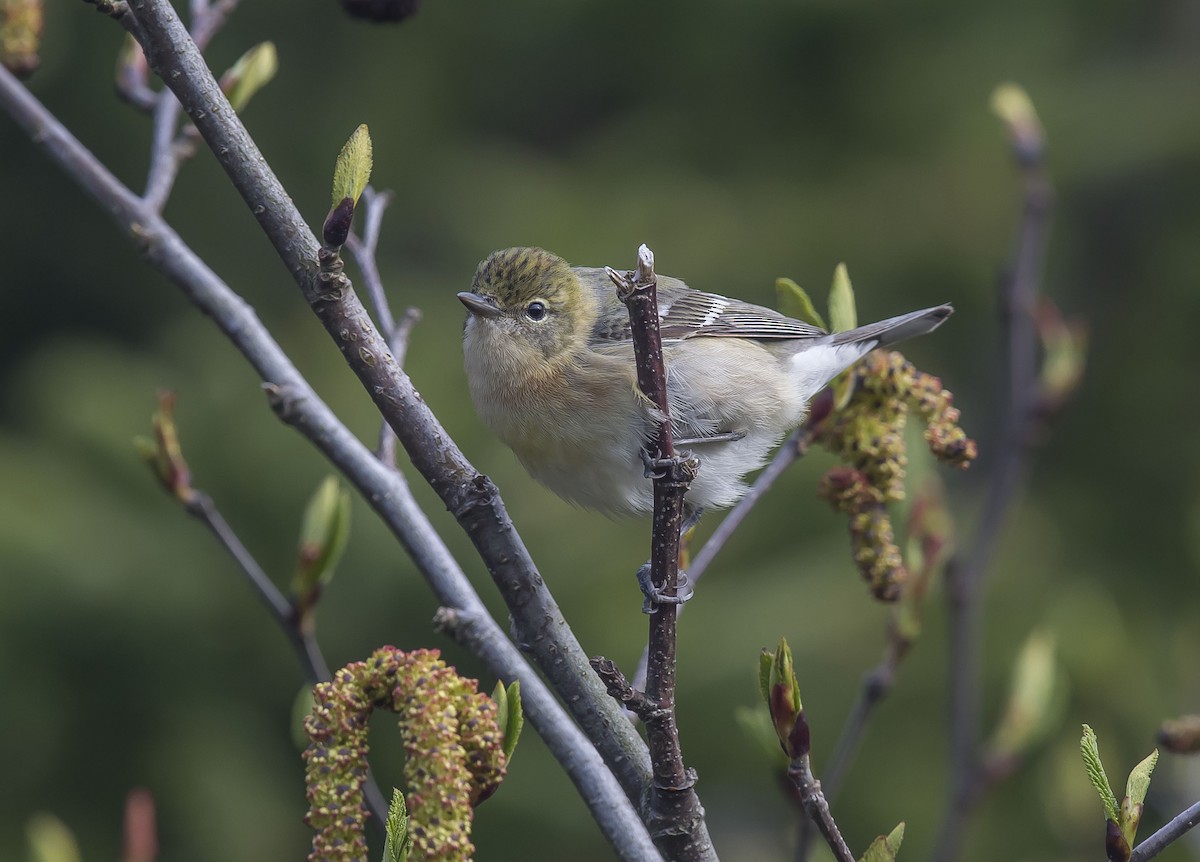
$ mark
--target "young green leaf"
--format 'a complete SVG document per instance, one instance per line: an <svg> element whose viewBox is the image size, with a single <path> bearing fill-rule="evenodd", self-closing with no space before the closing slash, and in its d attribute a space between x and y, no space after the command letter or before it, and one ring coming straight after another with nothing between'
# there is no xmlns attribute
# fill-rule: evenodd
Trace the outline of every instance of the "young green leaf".
<svg viewBox="0 0 1200 862"><path fill-rule="evenodd" d="M1057 674L1055 639L1051 633L1035 631L1028 636L1015 663L1008 701L1003 715L989 745L989 750L1001 758L1021 755L1040 739L1048 727L1053 711Z"/></svg>
<svg viewBox="0 0 1200 862"><path fill-rule="evenodd" d="M764 703L770 706L770 679L774 658L774 654L769 650L763 647L759 654L758 680L760 690Z"/></svg>
<svg viewBox="0 0 1200 862"><path fill-rule="evenodd" d="M30 862L81 862L82 857L77 842L69 828L58 818L48 813L38 813L31 816L26 828Z"/></svg>
<svg viewBox="0 0 1200 862"><path fill-rule="evenodd" d="M839 263L835 272L829 296L830 329L834 332L842 332L855 328L857 324L857 316L855 296L845 263Z"/></svg>
<svg viewBox="0 0 1200 862"><path fill-rule="evenodd" d="M787 757L781 750L770 716L759 709L745 706L737 706L734 712L735 722L747 737L766 754L771 764L784 768L787 764Z"/></svg>
<svg viewBox="0 0 1200 862"><path fill-rule="evenodd" d="M413 838L408 828L408 818L405 801L403 795L399 790L394 788L391 802L389 806L386 824L386 837L383 858L383 862L406 862L412 848Z"/></svg>
<svg viewBox="0 0 1200 862"><path fill-rule="evenodd" d="M350 494L334 476L329 476L320 485L307 506L302 527L292 588L293 596L300 598L308 597L318 584L329 584L348 540L350 525Z"/></svg>
<svg viewBox="0 0 1200 862"><path fill-rule="evenodd" d="M506 711L505 720L500 726L504 734L504 738L502 747L507 761L510 762L524 725L524 719L519 680L515 680L507 687L506 698Z"/></svg>
<svg viewBox="0 0 1200 862"><path fill-rule="evenodd" d="M1098 742L1095 734L1090 725L1084 724L1080 747L1088 777L1099 795L1107 818L1115 823L1120 822L1116 799L1106 775L1101 761L1098 749Z"/></svg>
<svg viewBox="0 0 1200 862"><path fill-rule="evenodd" d="M787 278L777 278L775 284L777 299L777 309L782 313L792 318L806 322L825 329L825 323L815 308L812 301L807 292L791 279Z"/></svg>
<svg viewBox="0 0 1200 862"><path fill-rule="evenodd" d="M1044 139L1044 132L1036 111L1030 98L1024 89L1013 83L1005 83L996 87L991 98L991 110L1005 125L1013 141L1022 148L1031 149L1040 147Z"/></svg>
<svg viewBox="0 0 1200 862"><path fill-rule="evenodd" d="M902 820L887 836L878 836L870 845L860 862L895 862L904 836L905 824Z"/></svg>
<svg viewBox="0 0 1200 862"><path fill-rule="evenodd" d="M278 61L275 45L268 41L256 45L244 54L221 78L221 86L235 111L241 113L254 95L274 78L278 68Z"/></svg>
<svg viewBox="0 0 1200 862"><path fill-rule="evenodd" d="M1121 805L1121 831L1128 844L1132 847L1143 811L1145 797L1150 783L1151 775L1157 763L1159 753L1156 748L1151 754L1137 765L1131 772L1127 780L1126 794Z"/></svg>
<svg viewBox="0 0 1200 862"><path fill-rule="evenodd" d="M334 180L332 190L332 204L335 208L344 198L351 198L356 204L369 181L373 165L372 143L367 126L363 123L354 132L343 147L336 161Z"/></svg>
<svg viewBox="0 0 1200 862"><path fill-rule="evenodd" d="M1127 781L1126 795L1135 806L1143 804L1149 787L1151 776L1158 761L1159 753L1156 749L1131 771Z"/></svg>

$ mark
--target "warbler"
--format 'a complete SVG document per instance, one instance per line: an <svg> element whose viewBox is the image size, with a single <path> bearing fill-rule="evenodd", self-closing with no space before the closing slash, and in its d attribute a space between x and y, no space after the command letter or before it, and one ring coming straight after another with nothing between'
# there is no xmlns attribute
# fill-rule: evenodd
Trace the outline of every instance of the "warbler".
<svg viewBox="0 0 1200 862"><path fill-rule="evenodd" d="M604 267L577 267L541 248L512 248L494 252L479 264L469 291L456 294L469 311L464 328L465 367L472 399L482 420L516 455L531 476L571 503L610 514L651 512L654 492L643 459L659 413L638 389L628 313ZM835 334L761 306L691 288L679 279L657 276L657 297L673 434L678 448L690 450L700 459L699 471L685 498L692 512L732 506L747 489L744 475L762 466L783 436L803 422L809 400L839 374L871 350L932 331L952 313L951 305L940 305Z"/></svg>

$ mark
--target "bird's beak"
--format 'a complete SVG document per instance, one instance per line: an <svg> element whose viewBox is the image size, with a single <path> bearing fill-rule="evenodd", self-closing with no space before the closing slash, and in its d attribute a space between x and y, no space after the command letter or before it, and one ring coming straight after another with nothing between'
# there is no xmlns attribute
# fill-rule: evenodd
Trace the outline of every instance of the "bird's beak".
<svg viewBox="0 0 1200 862"><path fill-rule="evenodd" d="M487 297L471 292L458 292L457 297L466 307L472 313L485 318L495 318L500 316L501 312L493 298Z"/></svg>

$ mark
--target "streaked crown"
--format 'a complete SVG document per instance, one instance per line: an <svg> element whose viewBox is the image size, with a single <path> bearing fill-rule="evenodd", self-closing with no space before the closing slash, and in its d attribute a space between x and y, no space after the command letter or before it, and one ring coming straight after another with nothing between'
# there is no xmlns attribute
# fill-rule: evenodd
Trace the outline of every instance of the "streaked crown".
<svg viewBox="0 0 1200 862"><path fill-rule="evenodd" d="M495 251L480 263L472 281L472 292L496 299L502 307L514 307L535 300L560 308L570 307L580 294L581 287L570 265L563 259L543 249L534 247L519 247Z"/></svg>

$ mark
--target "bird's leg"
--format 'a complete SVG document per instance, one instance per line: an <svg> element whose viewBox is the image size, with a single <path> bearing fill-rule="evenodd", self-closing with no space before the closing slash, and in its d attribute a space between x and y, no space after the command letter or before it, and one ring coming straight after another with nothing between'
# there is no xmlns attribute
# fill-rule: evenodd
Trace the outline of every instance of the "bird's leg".
<svg viewBox="0 0 1200 862"><path fill-rule="evenodd" d="M719 442L735 442L741 440L746 436L746 432L742 431L732 431L707 436L686 438L677 438L673 441L675 445L680 446Z"/></svg>

